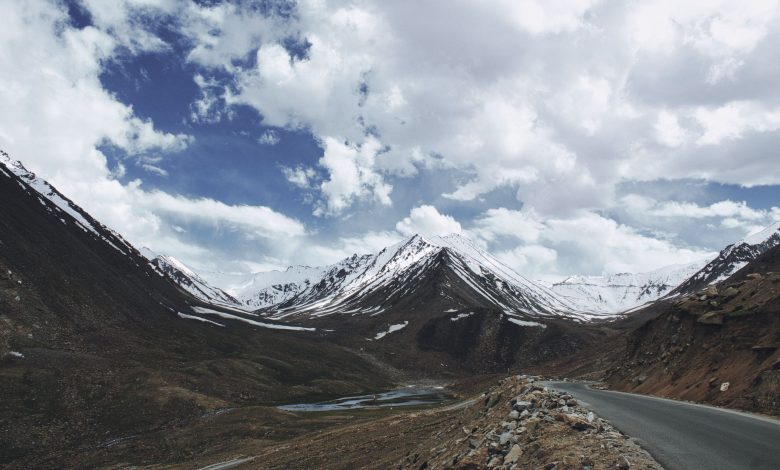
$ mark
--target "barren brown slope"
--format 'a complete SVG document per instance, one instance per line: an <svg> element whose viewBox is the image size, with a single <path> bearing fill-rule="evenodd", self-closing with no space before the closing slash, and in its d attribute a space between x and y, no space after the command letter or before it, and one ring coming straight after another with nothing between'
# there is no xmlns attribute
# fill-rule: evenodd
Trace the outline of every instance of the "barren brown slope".
<svg viewBox="0 0 780 470"><path fill-rule="evenodd" d="M649 321L627 336L623 354L615 356L615 363L606 373L607 380L612 387L624 390L708 403L780 415L780 247L774 247L725 281L677 301L669 306L656 318Z"/></svg>

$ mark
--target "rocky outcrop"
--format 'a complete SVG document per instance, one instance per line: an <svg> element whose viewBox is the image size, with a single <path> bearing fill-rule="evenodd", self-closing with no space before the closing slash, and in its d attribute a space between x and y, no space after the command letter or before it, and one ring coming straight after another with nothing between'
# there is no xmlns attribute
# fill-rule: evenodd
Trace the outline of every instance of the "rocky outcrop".
<svg viewBox="0 0 780 470"><path fill-rule="evenodd" d="M551 470L605 468L660 469L660 465L626 436L589 410L583 407L570 395L549 389L539 382L536 377L514 376L501 381L475 405L480 408L472 424L462 428L463 436L451 443L447 449L416 468L499 469L542 468ZM401 462L401 468L412 468L416 462Z"/></svg>

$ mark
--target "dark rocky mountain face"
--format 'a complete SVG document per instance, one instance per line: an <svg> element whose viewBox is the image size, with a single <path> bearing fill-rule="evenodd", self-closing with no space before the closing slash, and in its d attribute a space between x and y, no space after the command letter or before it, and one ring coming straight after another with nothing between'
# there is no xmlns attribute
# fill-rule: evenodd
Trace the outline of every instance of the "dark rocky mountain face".
<svg viewBox="0 0 780 470"><path fill-rule="evenodd" d="M611 385L626 390L705 402L780 415L780 245L763 252L728 279L667 304L656 317L648 321L626 337L624 353L616 356L606 376Z"/></svg>
<svg viewBox="0 0 780 470"><path fill-rule="evenodd" d="M260 405L290 400L311 400L387 388L390 383L384 372L359 356L322 340L318 333L275 331L223 319L224 327L177 316L199 302L160 273L129 244L29 173L0 165L0 383L0 467L9 468L101 467L120 460L129 464L180 462L224 440L226 429L214 425L198 433L196 441L166 442L163 438L201 424L202 417L225 409L253 410L255 427L279 418ZM231 424L232 432L248 432L241 421Z"/></svg>

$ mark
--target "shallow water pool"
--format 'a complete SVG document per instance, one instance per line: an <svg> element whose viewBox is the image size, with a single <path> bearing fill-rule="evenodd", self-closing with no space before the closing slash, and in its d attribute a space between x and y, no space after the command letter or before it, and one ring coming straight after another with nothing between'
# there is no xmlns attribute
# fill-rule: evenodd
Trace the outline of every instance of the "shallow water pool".
<svg viewBox="0 0 780 470"><path fill-rule="evenodd" d="M375 394L346 397L324 402L303 404L293 404L278 406L277 408L288 411L304 411L308 412L382 408L395 407L433 405L449 400L453 397L442 387L408 386L408 387Z"/></svg>

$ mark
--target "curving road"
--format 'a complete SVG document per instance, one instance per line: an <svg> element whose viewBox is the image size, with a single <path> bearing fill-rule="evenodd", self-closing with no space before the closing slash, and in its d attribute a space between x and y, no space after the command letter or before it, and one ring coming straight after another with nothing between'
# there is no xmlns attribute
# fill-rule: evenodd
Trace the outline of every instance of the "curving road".
<svg viewBox="0 0 780 470"><path fill-rule="evenodd" d="M695 469L722 470L780 470L780 420L706 406L647 396L620 392L589 389L585 383L547 382L550 388L567 392L635 440L647 450L668 470L691 470Z"/></svg>

